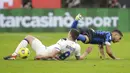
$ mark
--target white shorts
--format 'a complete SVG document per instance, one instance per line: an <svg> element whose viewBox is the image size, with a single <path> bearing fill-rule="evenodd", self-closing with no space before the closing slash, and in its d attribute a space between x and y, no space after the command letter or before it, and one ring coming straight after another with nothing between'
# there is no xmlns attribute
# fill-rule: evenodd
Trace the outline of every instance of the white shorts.
<svg viewBox="0 0 130 73"><path fill-rule="evenodd" d="M41 41L36 38L36 40L35 38L32 42L32 45L31 46L36 53L36 55L46 55L47 54L45 45L43 45Z"/></svg>

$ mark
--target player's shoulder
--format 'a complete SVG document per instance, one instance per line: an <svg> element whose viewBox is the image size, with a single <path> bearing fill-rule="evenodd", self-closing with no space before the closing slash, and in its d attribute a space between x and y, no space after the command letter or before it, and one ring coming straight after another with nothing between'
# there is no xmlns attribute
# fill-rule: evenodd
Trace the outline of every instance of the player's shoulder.
<svg viewBox="0 0 130 73"><path fill-rule="evenodd" d="M65 42L64 41L63 39L59 39L57 42L57 44L61 44L60 45Z"/></svg>
<svg viewBox="0 0 130 73"><path fill-rule="evenodd" d="M111 32L106 32L106 37L109 39L111 39Z"/></svg>
<svg viewBox="0 0 130 73"><path fill-rule="evenodd" d="M81 48L79 44L76 44L75 48L75 52L80 52Z"/></svg>
<svg viewBox="0 0 130 73"><path fill-rule="evenodd" d="M76 48L80 49L81 48L79 44L77 43L75 43Z"/></svg>
<svg viewBox="0 0 130 73"><path fill-rule="evenodd" d="M64 38L62 38L57 41L59 42L66 41L68 39Z"/></svg>
<svg viewBox="0 0 130 73"><path fill-rule="evenodd" d="M61 40L67 40L67 38L61 38Z"/></svg>

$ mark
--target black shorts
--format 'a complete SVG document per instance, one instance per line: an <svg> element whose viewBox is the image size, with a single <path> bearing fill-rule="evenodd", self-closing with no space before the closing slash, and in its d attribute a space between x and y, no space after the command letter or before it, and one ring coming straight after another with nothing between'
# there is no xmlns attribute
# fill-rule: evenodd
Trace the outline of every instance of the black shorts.
<svg viewBox="0 0 130 73"><path fill-rule="evenodd" d="M87 35L89 39L89 40L88 44L92 39L94 34L94 30L89 28L85 28L87 29L78 29L80 30L80 34Z"/></svg>

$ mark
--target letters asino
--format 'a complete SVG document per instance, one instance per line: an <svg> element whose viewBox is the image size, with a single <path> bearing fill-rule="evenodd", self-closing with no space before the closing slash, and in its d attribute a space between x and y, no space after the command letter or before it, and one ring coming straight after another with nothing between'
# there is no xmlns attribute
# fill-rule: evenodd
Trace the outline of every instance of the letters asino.
<svg viewBox="0 0 130 73"><path fill-rule="evenodd" d="M4 14L0 14L0 28L18 28L22 26L22 27L27 28L46 28L50 27L52 28L61 27L70 28L74 20L74 18L67 12L66 11L65 16L53 16L55 15L51 12L49 12L47 16L5 16ZM109 17L109 16L102 17L98 16L94 17L84 17L84 19L79 22L79 27L86 27L93 26L98 28L99 27L117 27L118 22L119 18L116 16Z"/></svg>

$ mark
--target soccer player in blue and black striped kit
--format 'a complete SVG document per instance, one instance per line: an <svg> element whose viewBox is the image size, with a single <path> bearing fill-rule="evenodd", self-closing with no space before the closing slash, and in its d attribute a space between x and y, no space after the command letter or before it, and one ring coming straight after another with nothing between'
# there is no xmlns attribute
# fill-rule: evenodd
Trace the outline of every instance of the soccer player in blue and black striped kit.
<svg viewBox="0 0 130 73"><path fill-rule="evenodd" d="M86 28L88 29L82 30L81 28L80 33L81 33L77 39L78 40L82 41L84 44L95 44L99 45L99 49L101 54L100 58L105 59L104 48L105 45L106 49L106 53L113 59L121 59L116 57L115 57L112 52L110 47L111 43L111 42L115 43L120 41L122 39L123 35L121 31L117 30L113 30L112 32L106 31L97 31L99 30L95 31L92 29ZM75 20L72 25L71 28L76 29L77 29L78 21L79 20L83 17L79 14L78 14L75 19ZM93 47L88 47L91 48Z"/></svg>

